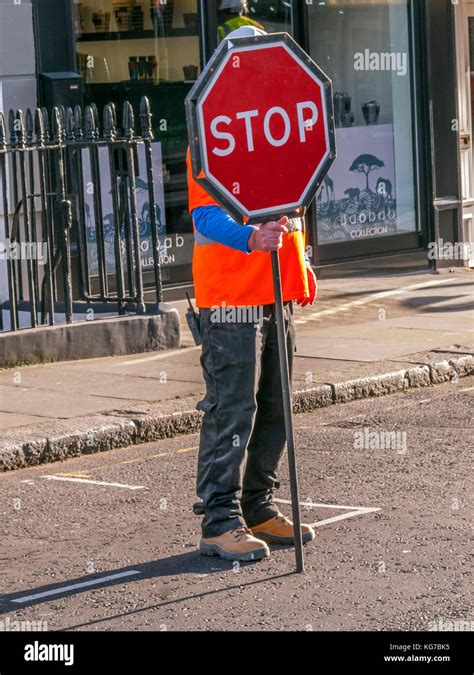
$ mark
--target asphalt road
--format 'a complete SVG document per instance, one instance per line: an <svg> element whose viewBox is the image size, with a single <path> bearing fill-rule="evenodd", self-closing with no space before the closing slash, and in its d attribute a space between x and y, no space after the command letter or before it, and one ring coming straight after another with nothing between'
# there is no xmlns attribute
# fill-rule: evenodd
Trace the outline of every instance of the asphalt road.
<svg viewBox="0 0 474 675"><path fill-rule="evenodd" d="M451 625L457 630L474 629L474 613L472 592L473 488L472 453L474 376L448 384L403 394L340 405L295 417L303 520L317 524L317 538L305 547L306 574L294 575L294 550L275 547L269 560L245 565L200 556L195 550L199 537L199 519L192 514L198 436L187 436L0 475L1 549L1 579L0 622L27 621L50 630L302 630L428 630ZM279 498L290 498L285 462ZM282 503L282 510L290 515L290 505Z"/></svg>

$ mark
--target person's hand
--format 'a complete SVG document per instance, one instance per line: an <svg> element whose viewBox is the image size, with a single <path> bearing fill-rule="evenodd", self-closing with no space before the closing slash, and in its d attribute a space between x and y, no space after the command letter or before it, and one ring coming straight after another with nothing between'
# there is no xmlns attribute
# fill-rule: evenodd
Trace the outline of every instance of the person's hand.
<svg viewBox="0 0 474 675"><path fill-rule="evenodd" d="M268 252L278 250L282 245L282 234L286 233L288 230L286 226L288 222L288 218L286 216L277 221L272 221L256 226L249 238L248 243L249 250L255 250Z"/></svg>
<svg viewBox="0 0 474 675"><path fill-rule="evenodd" d="M316 277L311 267L308 264L306 267L307 279L309 291L309 296L307 297L301 298L296 301L298 305L304 307L308 305L312 305L316 299L317 291L317 284Z"/></svg>

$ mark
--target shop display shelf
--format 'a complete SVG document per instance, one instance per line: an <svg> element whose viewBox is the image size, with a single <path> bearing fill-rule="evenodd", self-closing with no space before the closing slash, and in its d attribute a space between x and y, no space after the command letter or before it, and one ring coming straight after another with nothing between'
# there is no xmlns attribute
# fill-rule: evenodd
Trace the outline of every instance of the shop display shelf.
<svg viewBox="0 0 474 675"><path fill-rule="evenodd" d="M153 39L194 36L198 38L198 29L194 27L180 27L178 28L166 28L162 31L156 31L152 29L147 30L129 31L103 32L97 32L83 33L77 38L77 42L111 41L120 40Z"/></svg>

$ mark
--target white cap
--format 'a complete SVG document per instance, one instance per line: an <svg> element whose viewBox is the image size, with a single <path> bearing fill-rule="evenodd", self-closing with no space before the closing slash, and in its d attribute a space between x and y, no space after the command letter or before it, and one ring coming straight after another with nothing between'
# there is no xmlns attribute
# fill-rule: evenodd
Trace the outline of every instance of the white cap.
<svg viewBox="0 0 474 675"><path fill-rule="evenodd" d="M248 8L247 4L247 0L222 0L220 5L219 10L223 10L227 9L238 13L241 11L246 11Z"/></svg>
<svg viewBox="0 0 474 675"><path fill-rule="evenodd" d="M267 35L266 32L254 26L249 25L247 26L242 26L226 35L226 38L229 39L243 37L253 37L261 35Z"/></svg>

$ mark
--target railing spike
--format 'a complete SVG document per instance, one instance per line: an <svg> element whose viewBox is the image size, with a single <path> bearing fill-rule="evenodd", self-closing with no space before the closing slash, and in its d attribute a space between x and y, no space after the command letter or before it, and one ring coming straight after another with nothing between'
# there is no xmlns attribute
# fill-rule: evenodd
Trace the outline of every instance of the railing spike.
<svg viewBox="0 0 474 675"><path fill-rule="evenodd" d="M78 104L74 106L74 122L76 139L78 140L82 139L83 135L83 121L82 108Z"/></svg>
<svg viewBox="0 0 474 675"><path fill-rule="evenodd" d="M95 137L95 125L94 114L91 106L87 106L85 110L85 116L84 125L85 137L87 141L93 141Z"/></svg>
<svg viewBox="0 0 474 675"><path fill-rule="evenodd" d="M125 101L123 105L123 124L124 136L127 140L133 138L134 134L134 115L132 106L129 101Z"/></svg>
<svg viewBox="0 0 474 675"><path fill-rule="evenodd" d="M45 137L45 141L50 139L51 128L50 119L49 113L46 107L42 107L41 109L43 120Z"/></svg>
<svg viewBox="0 0 474 675"><path fill-rule="evenodd" d="M62 125L65 127L66 123L67 114L65 105L61 104L60 105L56 107L58 107L59 112Z"/></svg>
<svg viewBox="0 0 474 675"><path fill-rule="evenodd" d="M74 115L73 111L71 107L67 107L66 112L66 140L70 142L74 142L75 138L75 122Z"/></svg>
<svg viewBox="0 0 474 675"><path fill-rule="evenodd" d="M100 136L100 124L98 108L94 102L90 105L92 111L94 120L95 137L97 140Z"/></svg>
<svg viewBox="0 0 474 675"><path fill-rule="evenodd" d="M149 99L147 96L143 96L141 100L140 107L141 133L142 137L147 140L153 140L154 137L152 127L152 117Z"/></svg>
<svg viewBox="0 0 474 675"><path fill-rule="evenodd" d="M23 111L18 108L15 121L17 134L18 142L20 146L24 146L26 144L26 140L25 121Z"/></svg>
<svg viewBox="0 0 474 675"><path fill-rule="evenodd" d="M9 131L10 143L12 146L16 146L18 142L18 139L16 127L16 119L14 110L10 108L8 115L8 127Z"/></svg>
<svg viewBox="0 0 474 675"><path fill-rule="evenodd" d="M32 146L33 143L33 134L34 130L33 115L31 109L27 107L25 120L26 133L27 143Z"/></svg>
<svg viewBox="0 0 474 675"><path fill-rule="evenodd" d="M117 128L117 118L116 107L114 102L109 102L109 105L111 109L113 115L114 127Z"/></svg>
<svg viewBox="0 0 474 675"><path fill-rule="evenodd" d="M103 114L103 118L104 138L110 141L115 140L116 134L113 111L110 103L104 107Z"/></svg>
<svg viewBox="0 0 474 675"><path fill-rule="evenodd" d="M4 150L6 149L7 141L7 136L6 131L5 120L3 112L0 111L0 149Z"/></svg>
<svg viewBox="0 0 474 675"><path fill-rule="evenodd" d="M43 112L40 108L36 108L35 113L34 124L35 130L36 140L39 145L44 145L45 139L45 129Z"/></svg>
<svg viewBox="0 0 474 675"><path fill-rule="evenodd" d="M60 111L58 107L54 106L52 114L52 131L53 139L55 143L61 143L62 141L63 131Z"/></svg>

